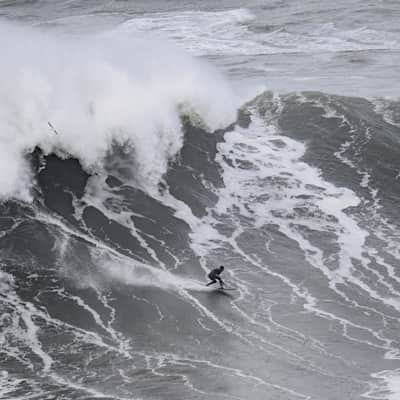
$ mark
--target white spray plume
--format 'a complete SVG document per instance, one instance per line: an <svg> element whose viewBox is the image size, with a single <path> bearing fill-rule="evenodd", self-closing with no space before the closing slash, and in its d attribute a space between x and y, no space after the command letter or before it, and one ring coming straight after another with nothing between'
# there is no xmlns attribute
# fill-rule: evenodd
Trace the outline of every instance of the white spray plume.
<svg viewBox="0 0 400 400"><path fill-rule="evenodd" d="M29 201L29 191L32 181L25 157L37 144L46 153L55 152L59 154L77 157L86 169L101 167L104 159L114 143L130 146L133 150L137 178L144 188L153 188L165 172L170 158L174 156L183 144L179 110L193 110L211 130L224 126L234 120L238 102L227 83L217 72L200 60L190 57L169 43L146 39L129 37L127 33L117 31L96 36L76 37L58 36L49 31L45 32L29 27L23 27L0 22L0 45L2 52L0 91L0 199L15 197ZM58 135L49 127L48 121L57 129Z"/></svg>
<svg viewBox="0 0 400 400"><path fill-rule="evenodd" d="M127 285L143 287L153 287L165 290L176 291L184 290L201 291L209 291L210 289L205 286L204 283L188 278L182 277L167 271L134 261L124 262L120 260L112 260L99 259L97 266L107 279L108 281L112 281Z"/></svg>

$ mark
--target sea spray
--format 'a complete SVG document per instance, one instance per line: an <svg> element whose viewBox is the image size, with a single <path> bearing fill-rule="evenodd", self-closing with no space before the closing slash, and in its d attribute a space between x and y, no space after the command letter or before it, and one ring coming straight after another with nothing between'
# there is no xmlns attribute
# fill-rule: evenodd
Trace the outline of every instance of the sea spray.
<svg viewBox="0 0 400 400"><path fill-rule="evenodd" d="M64 157L75 156L86 170L102 168L105 157L115 144L127 147L133 158L132 165L137 180L143 189L150 190L155 187L167 169L168 161L181 149L183 137L180 117L183 110L194 112L210 130L225 126L234 120L238 102L231 89L218 72L203 62L187 55L170 43L130 36L123 32L104 33L96 36L75 37L59 36L35 29L2 22L0 26L0 45L3 50L0 72L3 78L0 83L0 138L1 156L0 197L5 198L13 197L30 200L29 191L32 183L25 157L37 145L46 153L54 152Z"/></svg>

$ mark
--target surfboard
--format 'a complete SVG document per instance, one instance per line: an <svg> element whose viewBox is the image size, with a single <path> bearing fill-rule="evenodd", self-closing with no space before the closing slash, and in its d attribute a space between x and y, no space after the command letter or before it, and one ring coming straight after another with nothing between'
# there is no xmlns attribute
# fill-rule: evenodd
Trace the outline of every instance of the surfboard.
<svg viewBox="0 0 400 400"><path fill-rule="evenodd" d="M223 290L221 291L230 290L237 290L237 288L233 288L227 287L229 288L224 287L222 288L218 288L218 290Z"/></svg>

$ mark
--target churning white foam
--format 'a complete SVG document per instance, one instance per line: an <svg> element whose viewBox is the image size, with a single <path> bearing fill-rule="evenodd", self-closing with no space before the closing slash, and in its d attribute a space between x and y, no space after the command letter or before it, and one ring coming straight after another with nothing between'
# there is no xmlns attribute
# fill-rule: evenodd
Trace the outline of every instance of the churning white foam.
<svg viewBox="0 0 400 400"><path fill-rule="evenodd" d="M167 168L168 160L175 155L182 145L182 136L180 114L185 113L195 113L209 129L216 129L233 121L239 101L235 97L228 83L214 70L203 62L187 55L170 43L128 35L121 31L104 33L102 35L79 37L58 36L53 33L0 22L0 45L2 52L0 91L0 198L14 197L29 200L29 188L33 184L25 157L35 146L40 146L46 153L55 152L62 155L78 157L85 169L101 168L104 159L114 144L129 146L134 157L132 165L138 180L144 188L153 188ZM49 121L58 133L49 126Z"/></svg>

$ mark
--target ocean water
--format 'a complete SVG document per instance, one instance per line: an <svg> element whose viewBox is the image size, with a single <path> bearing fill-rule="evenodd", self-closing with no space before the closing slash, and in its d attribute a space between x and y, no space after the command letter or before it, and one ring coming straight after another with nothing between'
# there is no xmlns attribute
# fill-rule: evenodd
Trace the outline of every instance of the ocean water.
<svg viewBox="0 0 400 400"><path fill-rule="evenodd" d="M400 175L400 4L396 1L206 1L36 1L0 1L0 399L221 399L396 400L400 398L400 221L399 217ZM224 264L223 280L236 290L224 293L206 285L208 270Z"/></svg>

